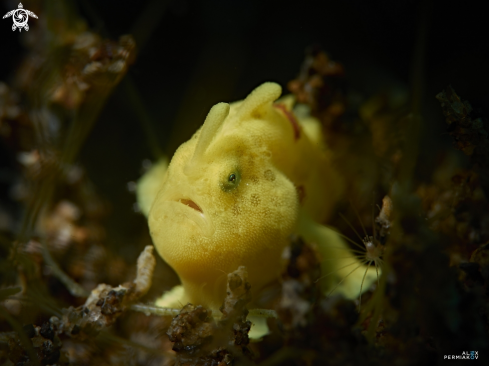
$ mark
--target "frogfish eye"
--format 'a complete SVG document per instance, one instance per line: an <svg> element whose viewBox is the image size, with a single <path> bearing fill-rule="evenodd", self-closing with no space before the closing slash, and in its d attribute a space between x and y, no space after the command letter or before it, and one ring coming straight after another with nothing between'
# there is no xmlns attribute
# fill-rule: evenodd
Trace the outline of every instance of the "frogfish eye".
<svg viewBox="0 0 489 366"><path fill-rule="evenodd" d="M233 190L238 187L241 178L240 173L239 171L235 171L227 175L227 177L222 180L220 184L221 189L225 192L229 192Z"/></svg>

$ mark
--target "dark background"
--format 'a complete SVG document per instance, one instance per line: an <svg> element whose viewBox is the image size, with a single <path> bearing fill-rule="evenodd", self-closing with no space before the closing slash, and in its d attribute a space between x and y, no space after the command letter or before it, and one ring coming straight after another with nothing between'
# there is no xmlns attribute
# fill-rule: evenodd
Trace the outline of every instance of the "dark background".
<svg viewBox="0 0 489 366"><path fill-rule="evenodd" d="M424 61L424 109L433 111L425 121L434 126L442 126L443 119L434 95L450 83L462 98L474 101L488 99L488 68L487 14L484 2L410 1L365 1L357 0L308 2L248 1L187 1L79 0L74 2L79 13L88 23L92 30L113 39L133 31L140 47L137 59L127 75L141 98L155 137L166 153L170 154L200 126L213 103L240 99L261 83L268 80L277 81L283 86L297 75L307 46L318 42L336 60L344 63L350 87L366 95L370 95L388 83L400 83L410 87L414 50L420 39L418 35L424 18L426 47ZM141 122L144 118L127 97L125 79L112 95L84 146L80 159L100 192L111 204L113 213L108 224L112 229L111 241L128 240L137 235L144 224L142 216L137 218L130 208L136 199L126 190L126 183L139 178L142 160L154 158ZM8 83L24 55L22 44L25 32L12 32L12 19L1 19L0 24L0 80ZM24 1L24 9L39 9L38 18L28 21L31 28L42 21L42 1ZM17 1L0 1L0 11L2 15L17 7ZM427 128L435 132L427 138L450 141L442 128Z"/></svg>

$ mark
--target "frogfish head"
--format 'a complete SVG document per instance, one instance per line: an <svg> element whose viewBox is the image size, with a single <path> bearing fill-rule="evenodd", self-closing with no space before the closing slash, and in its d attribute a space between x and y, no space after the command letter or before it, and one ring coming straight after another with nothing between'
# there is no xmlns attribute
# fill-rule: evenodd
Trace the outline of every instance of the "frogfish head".
<svg viewBox="0 0 489 366"><path fill-rule="evenodd" d="M211 109L201 129L188 141L179 147L172 159L160 190L149 213L149 224L152 237L159 254L179 275L184 287L191 288L189 300L212 306L219 306L225 294L225 274L233 271L242 265L247 266L252 290L257 290L278 276L282 267L281 253L296 225L299 204L295 186L273 163L270 141L274 139L272 126L275 118L283 118L272 104L279 97L281 90L277 84L268 83L261 86L243 101L232 104L219 103Z"/></svg>

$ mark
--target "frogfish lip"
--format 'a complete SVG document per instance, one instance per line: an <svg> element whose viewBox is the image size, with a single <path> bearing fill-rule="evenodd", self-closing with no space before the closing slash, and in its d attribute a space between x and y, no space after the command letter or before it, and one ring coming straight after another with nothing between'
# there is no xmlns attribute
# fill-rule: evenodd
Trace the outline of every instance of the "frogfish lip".
<svg viewBox="0 0 489 366"><path fill-rule="evenodd" d="M177 201L203 214L203 211L201 207L191 199L181 198L182 199L178 199Z"/></svg>
<svg viewBox="0 0 489 366"><path fill-rule="evenodd" d="M191 195L180 194L164 198L154 204L150 214L152 222L161 228L165 227L165 231L171 228L181 232L191 233L209 238L214 234L215 230L213 222L201 204L198 204L194 199L188 198Z"/></svg>

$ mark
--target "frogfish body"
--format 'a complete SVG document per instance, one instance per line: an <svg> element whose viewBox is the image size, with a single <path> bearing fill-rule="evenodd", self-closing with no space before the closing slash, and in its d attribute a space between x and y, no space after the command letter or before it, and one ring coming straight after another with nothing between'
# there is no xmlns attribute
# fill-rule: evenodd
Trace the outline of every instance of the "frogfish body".
<svg viewBox="0 0 489 366"><path fill-rule="evenodd" d="M188 302L218 309L225 296L227 274L242 266L247 266L253 296L266 286L279 278L285 264L281 256L292 234L297 234L316 244L323 260L322 269L324 273L335 272L319 282L325 291L333 288L348 298L356 298L359 294L362 280L364 291L375 279L375 273L357 260L337 233L321 224L331 216L335 204L342 195L342 181L331 164L328 151L322 141L319 123L312 118L298 119L292 111L293 99L286 97L276 102L281 94L281 87L275 83L267 82L258 87L244 100L230 104L220 103L212 107L203 125L190 139L179 147L168 165L165 160L157 164L138 182L138 201L142 211L147 215L152 239L159 254L178 274L182 284L156 301L159 306L180 307Z"/></svg>

